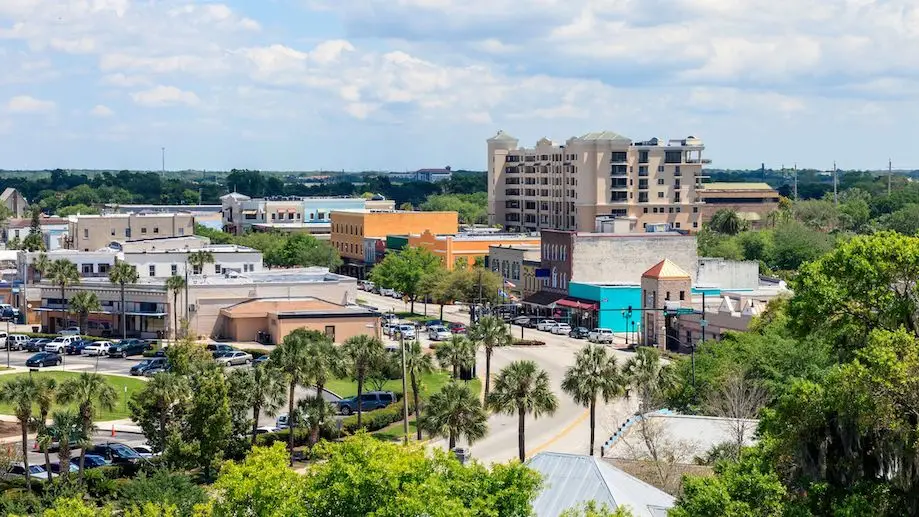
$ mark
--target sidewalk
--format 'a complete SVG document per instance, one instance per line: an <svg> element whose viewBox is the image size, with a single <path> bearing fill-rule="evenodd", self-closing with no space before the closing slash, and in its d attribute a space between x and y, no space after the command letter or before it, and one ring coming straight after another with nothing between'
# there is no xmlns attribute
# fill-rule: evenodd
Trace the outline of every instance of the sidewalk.
<svg viewBox="0 0 919 517"><path fill-rule="evenodd" d="M95 422L96 431L104 432L112 429L116 432L122 432L138 434L142 434L141 428L135 424L129 419ZM21 437L18 433L14 436L0 437L0 443L17 443L21 441ZM14 423L18 424L19 422L16 416L0 414L0 421ZM30 433L27 438L30 442L35 440L37 436L36 433Z"/></svg>

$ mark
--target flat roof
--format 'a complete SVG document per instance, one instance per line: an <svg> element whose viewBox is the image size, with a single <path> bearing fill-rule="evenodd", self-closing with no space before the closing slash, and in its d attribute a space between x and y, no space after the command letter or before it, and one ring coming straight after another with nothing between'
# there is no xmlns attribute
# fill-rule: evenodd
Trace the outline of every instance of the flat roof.
<svg viewBox="0 0 919 517"><path fill-rule="evenodd" d="M742 190L765 191L776 191L766 183L760 182L714 182L712 183L705 183L701 185L701 191L724 190Z"/></svg>
<svg viewBox="0 0 919 517"><path fill-rule="evenodd" d="M280 319L293 319L299 317L304 318L322 316L375 316L374 312L358 306L346 306L313 297L299 297L297 298L277 298L249 300L221 309L221 314L231 318L257 318L272 315L276 316Z"/></svg>
<svg viewBox="0 0 919 517"><path fill-rule="evenodd" d="M301 268L266 270L245 273L234 273L228 276L215 274L211 275L195 275L189 276L189 286L234 286L264 284L318 284L328 282L337 282L355 280L354 278L329 272L328 268L315 267ZM165 285L166 278L160 277L153 278L147 277L141 277L135 285L143 287L161 287ZM111 285L108 278L94 277L90 278L81 278L80 283L84 285L94 285L98 284ZM42 287L49 287L49 283L42 281Z"/></svg>

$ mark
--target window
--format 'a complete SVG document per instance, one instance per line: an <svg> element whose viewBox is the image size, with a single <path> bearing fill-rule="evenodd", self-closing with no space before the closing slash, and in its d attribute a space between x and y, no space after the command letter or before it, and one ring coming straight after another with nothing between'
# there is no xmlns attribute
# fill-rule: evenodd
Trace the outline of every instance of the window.
<svg viewBox="0 0 919 517"><path fill-rule="evenodd" d="M693 207L693 213L698 213L698 207Z"/></svg>
<svg viewBox="0 0 919 517"><path fill-rule="evenodd" d="M83 234L84 232L84 238L89 238L89 232L88 228L85 228Z"/></svg>
<svg viewBox="0 0 919 517"><path fill-rule="evenodd" d="M693 228L698 228L698 222L693 222L692 224Z"/></svg>
<svg viewBox="0 0 919 517"><path fill-rule="evenodd" d="M658 171L659 173L663 173L664 171L664 167L663 165L659 165L658 167Z"/></svg>
<svg viewBox="0 0 919 517"><path fill-rule="evenodd" d="M648 176L648 166L646 165L643 165L639 166L639 176Z"/></svg>
<svg viewBox="0 0 919 517"><path fill-rule="evenodd" d="M178 271L177 266L177 264L172 264L171 267L171 275L177 275Z"/></svg>
<svg viewBox="0 0 919 517"><path fill-rule="evenodd" d="M668 207L668 213L673 213L673 207Z"/></svg>
<svg viewBox="0 0 919 517"><path fill-rule="evenodd" d="M330 340L334 342L335 340L335 326L331 325L327 325L324 330L325 336L329 338Z"/></svg>
<svg viewBox="0 0 919 517"><path fill-rule="evenodd" d="M682 157L683 155L681 151L665 151L665 163L670 164L682 163Z"/></svg>
<svg viewBox="0 0 919 517"><path fill-rule="evenodd" d="M627 152L611 152L611 162L616 163L627 162Z"/></svg>
<svg viewBox="0 0 919 517"><path fill-rule="evenodd" d="M639 179L639 183L638 188L641 189L647 189L648 187L648 180L646 179Z"/></svg>
<svg viewBox="0 0 919 517"><path fill-rule="evenodd" d="M681 228L681 224L680 222L676 222L675 225L676 228L679 229Z"/></svg>
<svg viewBox="0 0 919 517"><path fill-rule="evenodd" d="M668 301L670 300L670 292L668 291L666 291L665 296L665 300Z"/></svg>
<svg viewBox="0 0 919 517"><path fill-rule="evenodd" d="M646 151L639 151L639 163L648 163L649 157L649 152L645 150Z"/></svg>
<svg viewBox="0 0 919 517"><path fill-rule="evenodd" d="M317 219L322 220L326 219L325 218L325 213L323 212L318 212L317 217Z"/></svg>
<svg viewBox="0 0 919 517"><path fill-rule="evenodd" d="M656 184L661 186L665 184L665 182L664 178L658 178L657 182L658 183Z"/></svg>
<svg viewBox="0 0 919 517"><path fill-rule="evenodd" d="M155 234L159 234L159 229L158 227L154 227L153 229L153 233Z"/></svg>
<svg viewBox="0 0 919 517"><path fill-rule="evenodd" d="M222 267L219 263L215 263L214 265L215 273L219 275L223 273L223 271Z"/></svg>
<svg viewBox="0 0 919 517"><path fill-rule="evenodd" d="M681 176L681 168L678 164L674 169L674 176Z"/></svg>
<svg viewBox="0 0 919 517"><path fill-rule="evenodd" d="M93 264L81 264L81 270L83 274L92 274L93 272Z"/></svg>
<svg viewBox="0 0 919 517"><path fill-rule="evenodd" d="M154 264L150 264L152 265L149 265L149 276L152 277L156 276L156 268Z"/></svg>
<svg viewBox="0 0 919 517"><path fill-rule="evenodd" d="M648 193L646 192L639 192L638 203L643 203L648 202Z"/></svg>
<svg viewBox="0 0 919 517"><path fill-rule="evenodd" d="M664 198L664 192L657 192L658 196L656 197L660 198Z"/></svg>
<svg viewBox="0 0 919 517"><path fill-rule="evenodd" d="M193 271L192 271L194 275L200 275L202 271L200 265L193 265Z"/></svg>
<svg viewBox="0 0 919 517"><path fill-rule="evenodd" d="M648 212L648 208L646 207L643 208L643 213L647 214Z"/></svg>
<svg viewBox="0 0 919 517"><path fill-rule="evenodd" d="M101 263L99 264L98 265L98 272L102 274L106 274L108 273L110 269L110 265L106 263Z"/></svg>
<svg viewBox="0 0 919 517"><path fill-rule="evenodd" d="M147 228L145 227L141 227L141 234L146 234L147 232Z"/></svg>
<svg viewBox="0 0 919 517"><path fill-rule="evenodd" d="M682 289L679 293L679 299L680 301L684 301L685 299L685 291L682 291Z"/></svg>
<svg viewBox="0 0 919 517"><path fill-rule="evenodd" d="M678 189L681 188L681 180L679 179L675 179L674 187Z"/></svg>
<svg viewBox="0 0 919 517"><path fill-rule="evenodd" d="M276 219L276 215L275 213L271 213L271 219L274 220Z"/></svg>

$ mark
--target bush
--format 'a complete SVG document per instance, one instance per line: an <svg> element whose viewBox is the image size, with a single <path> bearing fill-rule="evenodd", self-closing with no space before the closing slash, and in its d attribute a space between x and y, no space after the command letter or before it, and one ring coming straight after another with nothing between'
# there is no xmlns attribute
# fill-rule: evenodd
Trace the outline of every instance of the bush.
<svg viewBox="0 0 919 517"><path fill-rule="evenodd" d="M262 356L267 355L271 353L263 349L257 349L248 348L244 349L240 350L252 355L253 359L257 359Z"/></svg>
<svg viewBox="0 0 919 517"><path fill-rule="evenodd" d="M121 485L119 503L126 507L134 505L141 506L145 503L161 503L178 506L180 515L192 515L194 506L205 501L206 496L203 488L195 484L189 476L183 473L176 473L162 468L149 473L143 472L136 478Z"/></svg>
<svg viewBox="0 0 919 517"><path fill-rule="evenodd" d="M514 339L513 346L544 346L547 344L544 342L539 340L525 339Z"/></svg>
<svg viewBox="0 0 919 517"><path fill-rule="evenodd" d="M369 432L377 431L403 419L404 414L403 406L400 399L397 402L385 408L369 412L362 413L362 425ZM357 425L357 416L353 415L342 420L342 434L350 435L356 433L359 429ZM409 397L409 413L412 413L414 409L413 399Z"/></svg>
<svg viewBox="0 0 919 517"><path fill-rule="evenodd" d="M120 486L118 480L122 474L121 468L117 466L107 466L98 468L85 470L84 475L87 494L91 496L94 500L108 501L117 498Z"/></svg>

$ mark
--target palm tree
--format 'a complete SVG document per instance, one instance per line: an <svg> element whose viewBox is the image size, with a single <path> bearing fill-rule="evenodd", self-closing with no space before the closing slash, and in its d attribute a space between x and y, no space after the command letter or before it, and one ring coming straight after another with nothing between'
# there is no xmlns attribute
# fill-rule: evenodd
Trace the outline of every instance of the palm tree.
<svg viewBox="0 0 919 517"><path fill-rule="evenodd" d="M252 408L253 425L252 432L252 445L255 445L260 414L264 411L269 416L274 416L276 411L283 406L285 395L285 382L278 369L270 367L255 367L248 370L252 378L250 397Z"/></svg>
<svg viewBox="0 0 919 517"><path fill-rule="evenodd" d="M470 335L473 340L483 345L485 353L486 364L485 379L484 396L487 397L490 390L490 367L491 359L494 348L509 345L513 343L513 339L510 334L508 327L501 319L495 316L483 316L473 327Z"/></svg>
<svg viewBox="0 0 919 517"><path fill-rule="evenodd" d="M61 323L63 327L67 327L67 315L66 317L67 306L65 292L66 287L78 283L80 279L80 274L75 264L67 259L57 259L51 263L48 270L49 280L61 289Z"/></svg>
<svg viewBox="0 0 919 517"><path fill-rule="evenodd" d="M311 429L310 434L309 443L311 447L317 443L321 429L330 430L335 419L336 412L335 408L320 395L308 396L298 401L297 408L297 417L296 422L301 423L308 423Z"/></svg>
<svg viewBox="0 0 919 517"><path fill-rule="evenodd" d="M125 290L125 286L129 284L133 285L138 282L139 276L135 266L118 260L108 273L109 282L119 285L120 289L121 314L120 323L122 334L122 339L126 339L126 313Z"/></svg>
<svg viewBox="0 0 919 517"><path fill-rule="evenodd" d="M729 235L735 235L745 228L745 223L736 211L728 209L721 209L714 213L707 226L714 232Z"/></svg>
<svg viewBox="0 0 919 517"><path fill-rule="evenodd" d="M202 274L204 265L207 264L211 264L215 263L215 258L212 252L204 250L199 250L188 255L188 263L199 272L197 274Z"/></svg>
<svg viewBox="0 0 919 517"><path fill-rule="evenodd" d="M96 293L88 291L80 291L73 296L70 301L70 306L73 311L79 315L79 322L80 328L83 333L87 332L88 317L91 312L97 312L101 310L101 303Z"/></svg>
<svg viewBox="0 0 919 517"><path fill-rule="evenodd" d="M35 272L39 273L39 277L40 279L44 277L50 269L51 261L46 253L39 253L32 263L32 267Z"/></svg>
<svg viewBox="0 0 919 517"><path fill-rule="evenodd" d="M452 378L459 379L460 368L472 368L475 363L475 348L474 343L465 337L460 335L453 335L451 340L438 344L435 354L439 364L444 368L452 368Z"/></svg>
<svg viewBox="0 0 919 517"><path fill-rule="evenodd" d="M39 434L45 431L48 417L54 402L58 385L54 379L49 377L39 377L36 381L36 394L35 403L38 407L39 411L36 424ZM50 472L50 459L47 447L43 447L43 450L47 472Z"/></svg>
<svg viewBox="0 0 919 517"><path fill-rule="evenodd" d="M96 415L97 407L108 410L112 410L117 402L117 394L114 388L100 375L93 373L81 373L78 378L68 380L62 383L59 390L58 398L59 402L66 404L72 403L77 405L80 418L82 423L81 428L84 434L90 436L93 430L93 421ZM79 467L79 473L81 481L83 476L85 457L85 449L81 449Z"/></svg>
<svg viewBox="0 0 919 517"><path fill-rule="evenodd" d="M299 327L283 338L283 342L271 352L269 366L276 369L281 373L289 388L288 399L288 423L290 431L288 437L288 451L291 457L289 464L293 464L293 451L295 416L294 410L295 400L295 390L297 386L303 386L309 382L306 372L307 366L311 359L308 354L310 341L312 341L311 331Z"/></svg>
<svg viewBox="0 0 919 517"><path fill-rule="evenodd" d="M467 442L471 444L487 435L487 415L478 398L469 388L468 384L453 379L438 392L431 395L422 418L417 422L419 433L422 429L433 435L448 438L448 450L453 450L459 437L465 436Z"/></svg>
<svg viewBox="0 0 919 517"><path fill-rule="evenodd" d="M431 355L424 352L418 340L406 345L405 356L405 369L409 378L413 397L414 407L414 412L417 424L420 419L420 391L421 387L420 380L421 376L432 372L434 368L433 360ZM422 431L421 427L416 425L417 431L417 437L419 441L422 439Z"/></svg>
<svg viewBox="0 0 919 517"><path fill-rule="evenodd" d="M169 425L171 417L176 409L181 408L184 402L189 396L189 388L186 378L171 372L162 372L152 377L143 389L144 393L152 402L151 406L156 415L158 423L157 436L149 436L150 443L156 452L162 452L165 448L169 434ZM139 412L132 405L132 414L137 416Z"/></svg>
<svg viewBox="0 0 919 517"><path fill-rule="evenodd" d="M165 284L167 291L171 291L173 295L173 312L174 318L173 339L178 341L178 333L179 329L178 320L179 309L178 302L179 292L186 287L186 281L182 276L176 275L172 275L167 279Z"/></svg>
<svg viewBox="0 0 919 517"><path fill-rule="evenodd" d="M660 362L660 353L656 348L648 347L641 347L636 352L624 365L623 372L629 386L638 391L640 412L643 414L656 408L663 401L666 391L674 385L674 378L672 368Z"/></svg>
<svg viewBox="0 0 919 517"><path fill-rule="evenodd" d="M33 402L37 399L38 391L37 383L30 377L18 377L0 385L0 401L13 406L15 415L20 423L22 446L22 456L27 485L31 486L28 459L28 428L32 413Z"/></svg>
<svg viewBox="0 0 919 517"><path fill-rule="evenodd" d="M548 374L537 366L536 362L524 360L519 360L511 363L500 371L496 378L494 391L489 394L487 405L497 412L509 415L518 414L518 455L521 462L525 461L526 457L525 442L525 417L527 413L531 413L535 419L544 414L553 414L558 406L558 399L552 391Z"/></svg>
<svg viewBox="0 0 919 517"><path fill-rule="evenodd" d="M362 416L362 403L361 399L365 379L372 370L378 366L385 353L383 342L377 338L366 335L358 335L345 340L344 349L346 355L350 360L351 373L357 382L357 426L361 428Z"/></svg>
<svg viewBox="0 0 919 517"><path fill-rule="evenodd" d="M44 429L38 438L39 445L46 450L54 442L58 442L59 474L62 481L66 481L70 473L70 463L71 451L74 446L79 447L83 450L90 442L88 434L82 424L80 415L75 410L67 409L54 412L52 416L52 424ZM82 479L83 454L81 451L81 468L80 475Z"/></svg>
<svg viewBox="0 0 919 517"><path fill-rule="evenodd" d="M588 344L575 355L575 364L567 369L561 386L563 391L570 395L579 404L589 407L590 415L590 436L589 455L593 455L594 451L596 418L595 413L597 400L599 396L606 402L613 398L625 395L625 383L619 371L615 356L609 353L605 346L593 344Z"/></svg>
<svg viewBox="0 0 919 517"><path fill-rule="evenodd" d="M347 373L347 361L342 349L334 345L331 339L326 336L315 332L308 346L308 354L311 360L307 365L306 372L307 377L313 381L316 391L316 397L322 398L323 393L326 383L331 379L344 377ZM319 420L314 420L310 427L311 437L313 444L318 439L319 427Z"/></svg>

